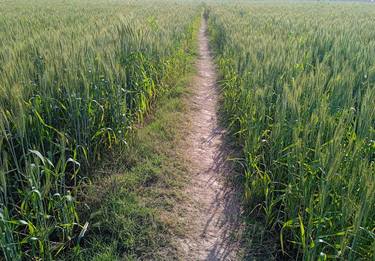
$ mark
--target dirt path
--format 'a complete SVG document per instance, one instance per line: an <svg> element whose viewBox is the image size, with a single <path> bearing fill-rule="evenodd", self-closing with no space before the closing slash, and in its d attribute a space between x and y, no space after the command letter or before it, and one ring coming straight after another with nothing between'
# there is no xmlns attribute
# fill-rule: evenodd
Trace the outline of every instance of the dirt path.
<svg viewBox="0 0 375 261"><path fill-rule="evenodd" d="M185 235L177 241L182 260L237 260L238 245L237 241L239 212L240 212L239 203L236 193L225 184L225 177L231 174L231 169L226 160L227 150L223 142L224 130L219 126L217 113L218 101L218 94L215 69L209 49L206 32L207 28L206 21L203 19L199 34L199 57L196 65L198 73L193 83L193 94L189 102L191 127L186 138L186 143L182 148L189 164L190 179L191 183L186 188L185 195L188 200L182 206L184 214L182 218L187 227Z"/></svg>

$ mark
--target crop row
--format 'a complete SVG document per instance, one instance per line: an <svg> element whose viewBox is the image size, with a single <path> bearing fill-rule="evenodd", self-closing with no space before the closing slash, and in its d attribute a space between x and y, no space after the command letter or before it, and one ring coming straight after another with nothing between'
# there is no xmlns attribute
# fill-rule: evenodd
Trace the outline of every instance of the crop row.
<svg viewBox="0 0 375 261"><path fill-rule="evenodd" d="M370 259L374 257L375 227L375 53L374 21L375 7L367 4L313 4L281 3L213 5L209 19L210 35L221 79L225 117L230 133L236 137L236 141L243 154L245 199L251 213L259 213L266 218L267 228L278 235L281 255L285 257L308 260L322 260L339 258L346 260Z"/></svg>
<svg viewBox="0 0 375 261"><path fill-rule="evenodd" d="M0 36L2 40L0 48L0 232L1 253L9 260L40 258L44 260L52 259L68 246L79 243L90 224L81 224L77 209L76 192L94 161L98 159L114 144L125 143L129 131L148 112L155 97L173 86L177 78L185 72L193 43L193 25L197 19L197 8L185 5L171 5L166 7L159 4L139 5L118 1L97 1L64 3L40 0L32 3L19 1L0 3Z"/></svg>

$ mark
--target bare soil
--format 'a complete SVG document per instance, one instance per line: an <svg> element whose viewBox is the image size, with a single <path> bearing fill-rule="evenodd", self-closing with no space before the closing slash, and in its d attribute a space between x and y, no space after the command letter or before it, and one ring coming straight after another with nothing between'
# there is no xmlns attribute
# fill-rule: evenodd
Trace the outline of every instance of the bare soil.
<svg viewBox="0 0 375 261"><path fill-rule="evenodd" d="M192 92L188 102L190 126L181 149L187 161L189 170L189 183L186 187L184 192L186 200L181 203L182 222L185 226L184 233L175 241L182 260L238 260L237 255L239 251L239 228L240 206L237 194L227 181L229 176L233 175L233 171L228 161L228 152L224 140L225 130L220 126L218 118L218 108L219 92L216 84L217 78L213 61L209 48L209 43L207 35L207 24L203 18L199 34L199 57L197 61L197 74L193 81Z"/></svg>

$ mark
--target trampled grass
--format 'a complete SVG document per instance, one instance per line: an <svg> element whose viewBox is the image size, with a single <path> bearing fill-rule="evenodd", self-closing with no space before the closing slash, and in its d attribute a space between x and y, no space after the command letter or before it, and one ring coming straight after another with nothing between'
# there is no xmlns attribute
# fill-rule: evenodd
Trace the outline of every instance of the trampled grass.
<svg viewBox="0 0 375 261"><path fill-rule="evenodd" d="M375 59L374 23L375 6L369 4L291 3L213 5L210 16L210 32L219 70L222 77L221 87L224 101L223 105L228 125L243 153L245 199L252 213L260 210L266 218L267 227L276 233L280 240L280 248L284 258L311 260L341 259L345 260L374 259L375 243Z"/></svg>
<svg viewBox="0 0 375 261"><path fill-rule="evenodd" d="M127 143L127 134L135 123L142 121L144 115L150 108L155 96L163 93L186 70L190 48L193 44L192 26L200 13L196 6L171 4L167 6L157 3L147 4L122 1L26 1L0 2L0 142L1 150L0 161L1 251L7 260L38 258L45 260L53 259L63 250L80 242L90 224L82 224L76 209L76 191L93 162L101 158L103 153L114 144Z"/></svg>

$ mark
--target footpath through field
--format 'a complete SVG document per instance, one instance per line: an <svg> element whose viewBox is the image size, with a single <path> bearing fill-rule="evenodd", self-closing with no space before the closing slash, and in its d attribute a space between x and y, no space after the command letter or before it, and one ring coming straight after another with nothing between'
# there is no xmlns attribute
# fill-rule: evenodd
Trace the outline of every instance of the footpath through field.
<svg viewBox="0 0 375 261"><path fill-rule="evenodd" d="M219 126L218 117L218 90L216 84L217 79L213 60L209 48L209 43L207 35L207 22L203 18L199 34L199 56L197 62L197 74L192 85L192 94L189 102L191 127L188 133L183 149L189 163L190 183L186 188L184 192L187 199L182 205L183 211L183 222L187 225L186 234L177 240L180 255L183 260L236 260L238 249L237 235L239 228L238 224L240 213L239 201L237 195L226 182L226 178L232 171L226 161L227 153L224 142L224 130Z"/></svg>

